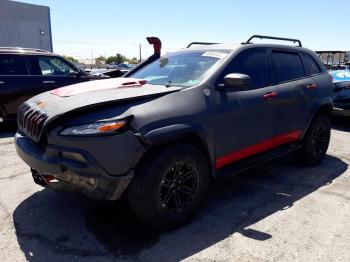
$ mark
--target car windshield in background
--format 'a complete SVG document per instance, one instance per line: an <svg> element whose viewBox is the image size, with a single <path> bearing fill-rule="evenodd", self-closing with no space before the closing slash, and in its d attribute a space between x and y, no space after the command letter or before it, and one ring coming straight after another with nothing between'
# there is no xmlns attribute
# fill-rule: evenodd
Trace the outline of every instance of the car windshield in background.
<svg viewBox="0 0 350 262"><path fill-rule="evenodd" d="M229 50L209 50L205 51L189 51L176 53L162 57L148 66L132 75L133 78L145 79L148 83L156 85L179 86L188 87L196 85L203 79L208 71L212 68L229 53Z"/></svg>

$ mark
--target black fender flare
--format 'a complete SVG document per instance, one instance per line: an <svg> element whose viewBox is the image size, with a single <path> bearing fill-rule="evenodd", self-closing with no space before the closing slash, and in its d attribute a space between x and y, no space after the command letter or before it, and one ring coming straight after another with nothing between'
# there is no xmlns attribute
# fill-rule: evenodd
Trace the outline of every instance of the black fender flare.
<svg viewBox="0 0 350 262"><path fill-rule="evenodd" d="M214 144L210 145L209 142L207 133L202 127L186 124L176 124L157 128L152 130L143 135L144 142L146 143L146 147L151 147L149 148L165 145L173 142L180 141L186 141L192 142L187 139L195 137L197 141L192 141L200 144L200 146L206 156L210 162L211 168L215 168L215 155Z"/></svg>
<svg viewBox="0 0 350 262"><path fill-rule="evenodd" d="M330 98L332 97L326 97L316 103L308 118L307 122L305 126L306 128L304 129L301 137L304 138L304 137L308 130L311 123L316 115L324 110L328 110L331 112L329 112L332 116L333 106L333 100Z"/></svg>

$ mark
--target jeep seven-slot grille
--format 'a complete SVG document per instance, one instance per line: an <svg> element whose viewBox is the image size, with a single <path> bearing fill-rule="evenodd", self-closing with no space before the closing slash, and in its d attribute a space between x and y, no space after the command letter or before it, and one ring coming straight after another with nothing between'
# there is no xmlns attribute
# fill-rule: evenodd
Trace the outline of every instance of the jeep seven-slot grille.
<svg viewBox="0 0 350 262"><path fill-rule="evenodd" d="M48 116L40 111L40 110L33 108L26 104L24 104L19 107L17 115L17 119L18 125L21 131L32 139L37 142L39 142L42 131L43 125Z"/></svg>

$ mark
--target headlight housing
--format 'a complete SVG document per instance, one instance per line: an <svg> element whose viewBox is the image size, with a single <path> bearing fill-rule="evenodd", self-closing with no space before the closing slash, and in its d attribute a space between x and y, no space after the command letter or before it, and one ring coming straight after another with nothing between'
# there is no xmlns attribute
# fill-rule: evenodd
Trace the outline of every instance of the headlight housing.
<svg viewBox="0 0 350 262"><path fill-rule="evenodd" d="M89 136L108 135L112 135L122 131L127 123L127 120L117 120L113 121L109 121L99 122L87 124L76 126L68 127L62 130L59 134L59 135L64 136Z"/></svg>

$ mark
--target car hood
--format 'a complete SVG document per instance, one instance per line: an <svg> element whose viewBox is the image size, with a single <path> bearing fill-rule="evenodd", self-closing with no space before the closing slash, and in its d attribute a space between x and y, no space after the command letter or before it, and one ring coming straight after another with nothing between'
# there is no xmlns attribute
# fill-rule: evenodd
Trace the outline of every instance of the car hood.
<svg viewBox="0 0 350 262"><path fill-rule="evenodd" d="M181 90L181 87L168 87L164 86L147 84L145 80L126 78L116 78L114 79L99 80L86 82L64 87L43 93L32 98L20 106L18 110L18 124L20 129L27 134L31 134L30 128L35 127L35 131L46 126L51 122L65 114L88 108L92 108L98 106L113 104L123 101L132 101L148 97L157 97ZM38 128L35 123L30 122L40 119L42 122ZM41 130L35 134L36 140L40 140ZM40 118L43 114L45 118Z"/></svg>

